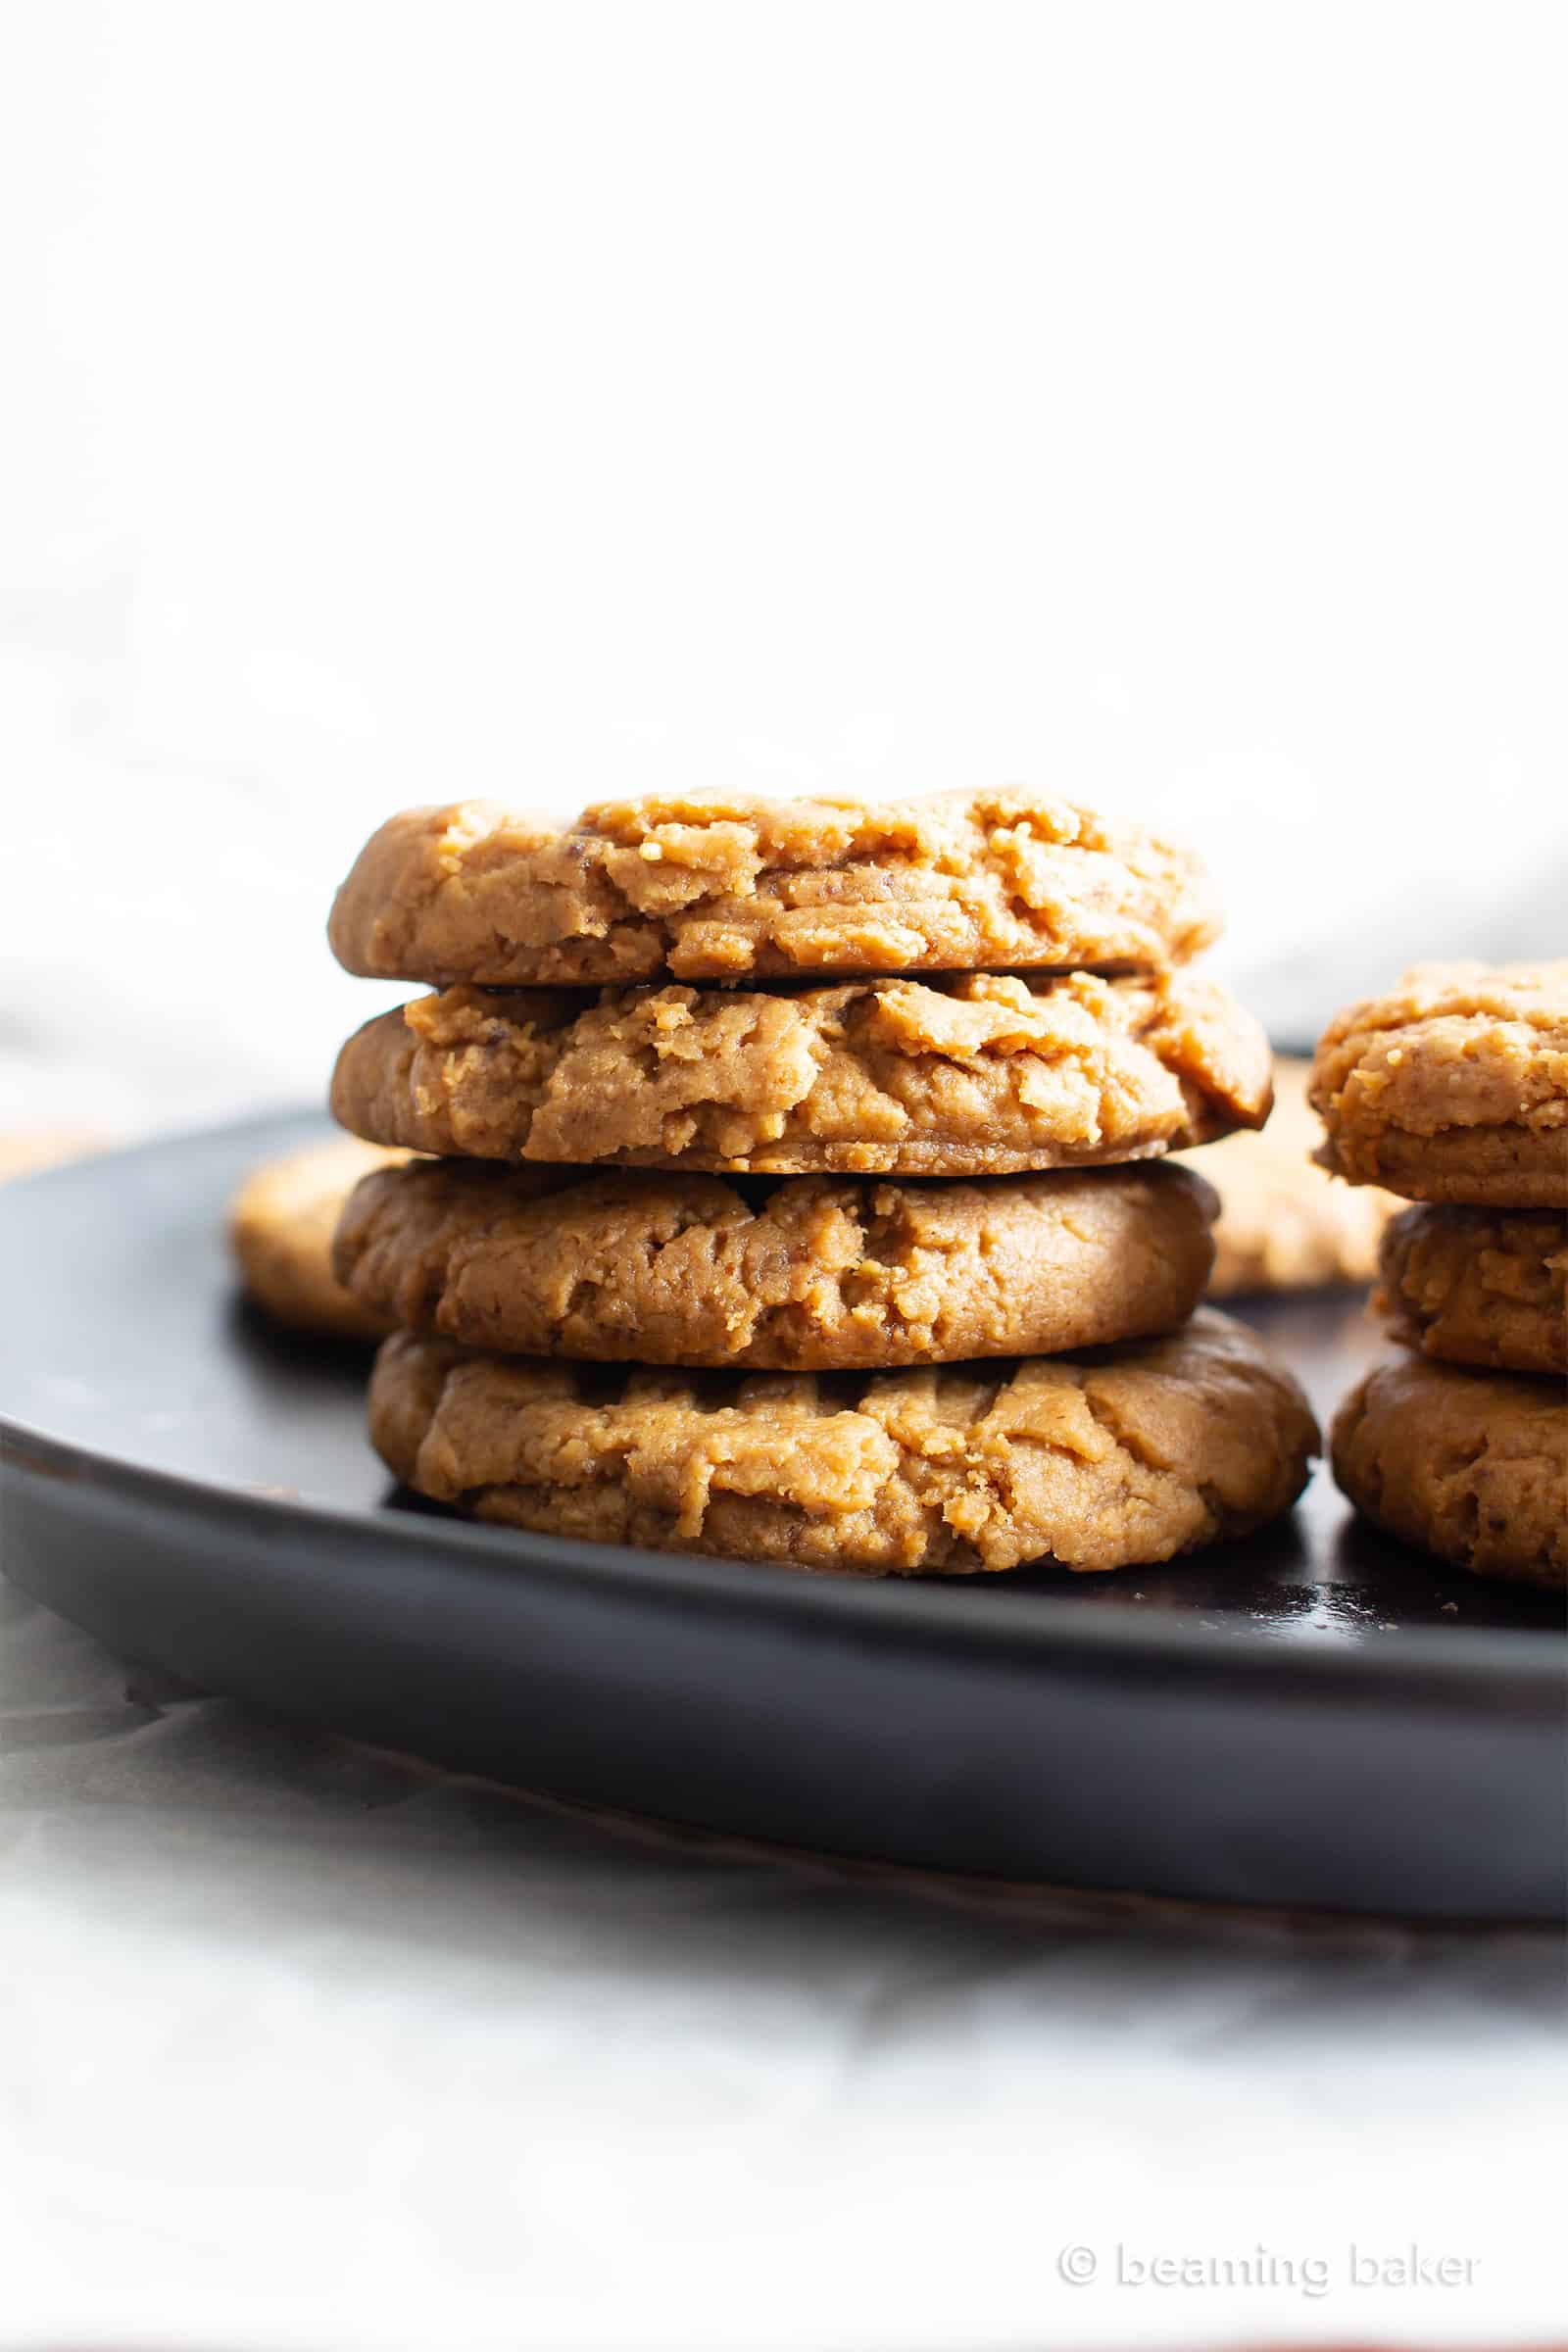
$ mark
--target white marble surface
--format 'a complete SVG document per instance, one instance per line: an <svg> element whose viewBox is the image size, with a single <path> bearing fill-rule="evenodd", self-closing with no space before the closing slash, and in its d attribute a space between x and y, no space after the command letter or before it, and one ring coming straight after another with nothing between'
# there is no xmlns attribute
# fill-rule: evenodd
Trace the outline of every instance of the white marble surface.
<svg viewBox="0 0 1568 2352"><path fill-rule="evenodd" d="M1568 2097L1561 1943L1548 1934L1266 1927L942 1901L842 1876L630 1836L210 1700L171 1694L0 1586L0 2346L209 2352L713 2347L715 2352L1277 2343L1546 2343L1561 2335L1561 2187ZM1456 2264L1453 2284L1352 2283L1349 2267L1407 2258ZM1200 2266L1192 2284L1136 2283L1135 2267L1161 2255ZM1068 2284L1060 2265L1087 2247L1101 2266L1094 2283Z"/></svg>

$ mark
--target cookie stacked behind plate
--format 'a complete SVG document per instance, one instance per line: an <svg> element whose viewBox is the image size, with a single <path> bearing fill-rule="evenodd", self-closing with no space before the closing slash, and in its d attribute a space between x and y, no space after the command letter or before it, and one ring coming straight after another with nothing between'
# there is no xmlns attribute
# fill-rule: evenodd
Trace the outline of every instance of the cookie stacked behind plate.
<svg viewBox="0 0 1568 2352"><path fill-rule="evenodd" d="M1434 965L1409 972L1389 997L1353 1005L1328 1028L1315 1058L1311 1095L1328 1127L1322 1162L1353 1183L1382 1183L1419 1204L1400 1213L1386 1230L1375 1306L1406 1352L1374 1370L1344 1401L1333 1430L1334 1473L1358 1509L1390 1532L1480 1574L1561 1589L1568 1579L1568 960L1530 966Z"/></svg>
<svg viewBox="0 0 1568 2352"><path fill-rule="evenodd" d="M486 803L407 813L371 839L337 898L330 938L350 970L433 983L436 992L368 1023L342 1049L331 1096L340 1122L368 1140L435 1156L368 1177L345 1208L334 1256L339 1279L371 1314L397 1322L371 1379L371 1436L394 1473L417 1490L515 1527L868 1573L965 1572L1048 1558L1077 1569L1153 1561L1272 1517L1298 1493L1317 1435L1298 1389L1243 1329L1196 1306L1211 1264L1212 1191L1162 1156L1267 1116L1270 1057L1260 1030L1188 960L1216 931L1201 868L1183 851L1048 799L1011 792L875 808L857 802L649 801L593 808L568 833L547 832Z"/></svg>

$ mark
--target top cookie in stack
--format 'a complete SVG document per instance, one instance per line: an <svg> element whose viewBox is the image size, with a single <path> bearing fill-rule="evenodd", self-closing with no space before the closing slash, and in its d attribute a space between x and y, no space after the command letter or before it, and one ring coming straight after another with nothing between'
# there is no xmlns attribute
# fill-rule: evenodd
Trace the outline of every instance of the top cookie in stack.
<svg viewBox="0 0 1568 2352"><path fill-rule="evenodd" d="M1414 1200L1504 1208L1568 1208L1568 958L1529 965L1435 964L1414 967L1388 995L1354 1004L1332 1021L1317 1048L1309 1093L1328 1129L1320 1161L1351 1183L1375 1183Z"/></svg>
<svg viewBox="0 0 1568 2352"><path fill-rule="evenodd" d="M1267 1116L1270 1055L1258 1026L1187 960L1217 929L1202 868L1187 852L1048 798L1007 792L877 808L851 801L652 800L604 806L552 833L486 803L406 813L372 838L338 895L329 935L351 970L434 983L436 992L369 1022L342 1049L331 1097L339 1120L366 1139L438 1156L362 1185L338 1232L337 1272L356 1297L405 1327L383 1349L372 1388L372 1435L408 1483L515 1525L873 1571L1003 1567L1047 1555L1080 1567L1160 1558L1281 1509L1298 1488L1315 1433L1298 1393L1245 1334L1209 1315L1183 1331L1211 1262L1209 1187L1181 1169L1133 1167ZM611 1386L517 1356L713 1368L718 1387L634 1370ZM1119 1368L1070 1363L1059 1350L1157 1337ZM1024 1360L978 1377L894 1369L1004 1355Z"/></svg>
<svg viewBox="0 0 1568 2352"><path fill-rule="evenodd" d="M1331 1024L1318 1049L1310 1091L1328 1131L1319 1158L1352 1183L1385 1185L1419 1204L1396 1215L1384 1235L1377 1309L1408 1352L1373 1370L1344 1402L1333 1433L1336 1476L1359 1508L1387 1530L1481 1574L1561 1588L1568 1568L1568 960L1529 966L1433 965L1410 971L1388 996L1353 1005Z"/></svg>
<svg viewBox="0 0 1568 2352"><path fill-rule="evenodd" d="M935 796L891 808L844 799L650 798L594 806L567 831L546 830L489 801L415 809L394 817L370 839L336 898L328 933L339 962L361 976L491 986L615 985L664 978L709 981L915 971L1159 969L1211 944L1220 927L1204 871L1191 853L1042 795L1004 793Z"/></svg>

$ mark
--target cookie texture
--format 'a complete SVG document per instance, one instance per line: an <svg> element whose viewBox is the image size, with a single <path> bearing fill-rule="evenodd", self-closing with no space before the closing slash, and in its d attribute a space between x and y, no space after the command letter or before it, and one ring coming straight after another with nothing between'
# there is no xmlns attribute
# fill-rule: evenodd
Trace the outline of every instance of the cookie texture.
<svg viewBox="0 0 1568 2352"><path fill-rule="evenodd" d="M560 992L449 989L373 1019L343 1047L332 1085L333 1113L349 1130L383 1144L459 1156L707 1169L720 1172L973 1175L1125 1161L1190 1146L1267 1116L1271 1060L1261 1029L1213 983L1181 969L1152 979L968 975L935 982L868 981L808 991L631 990L585 1001Z"/></svg>
<svg viewBox="0 0 1568 2352"><path fill-rule="evenodd" d="M1303 1486L1318 1432L1297 1383L1244 1328L1205 1308L1178 1335L1083 1356L858 1375L750 1375L608 1370L468 1353L445 1342L397 1334L381 1348L371 1380L371 1440L396 1477L418 1492L504 1524L597 1541L869 1574L968 1573L1048 1561L1078 1571L1155 1562L1251 1528L1286 1508Z"/></svg>
<svg viewBox="0 0 1568 2352"><path fill-rule="evenodd" d="M1381 1254L1381 1282L1373 1303L1393 1337L1434 1358L1471 1366L1568 1376L1568 1215L1551 1211L1504 1210L1420 1205L1405 1209L1386 1230Z"/></svg>
<svg viewBox="0 0 1568 2352"><path fill-rule="evenodd" d="M1324 1285L1365 1283L1375 1274L1380 1240L1389 1218L1402 1203L1376 1187L1348 1187L1329 1176L1311 1157L1323 1131L1305 1097L1309 1064L1281 1056L1274 1064L1274 1106L1262 1132L1240 1131L1193 1155L1189 1163L1212 1183L1220 1201L1210 1297L1291 1292Z"/></svg>
<svg viewBox="0 0 1568 2352"><path fill-rule="evenodd" d="M556 1171L449 1160L412 1163L366 1177L345 1208L334 1255L339 1280L368 1309L393 1323L483 1349L608 1361L821 1371L1059 1351L1170 1331L1197 1305L1209 1268L1215 1197L1202 1181L1169 1165L1037 1175L975 1183L922 1184L801 1177L774 1181L631 1171L574 1177L563 1190L540 1184Z"/></svg>
<svg viewBox="0 0 1568 2352"><path fill-rule="evenodd" d="M1342 1404L1332 1430L1333 1475L1356 1507L1385 1532L1485 1577L1559 1589L1568 1583L1568 1404L1560 1384L1514 1375L1469 1371L1403 1353L1366 1376Z"/></svg>
<svg viewBox="0 0 1568 2352"><path fill-rule="evenodd" d="M1329 1026L1315 1055L1310 1093L1328 1130L1322 1163L1353 1183L1377 1183L1413 1200L1495 1206L1568 1207L1568 963L1567 959L1527 966L1435 965L1414 968L1388 996L1352 1005Z"/></svg>
<svg viewBox="0 0 1568 2352"><path fill-rule="evenodd" d="M371 1343L392 1329L392 1319L350 1294L336 1279L331 1262L333 1236L345 1201L362 1176L403 1161L405 1154L340 1136L261 1164L247 1176L230 1202L227 1227L228 1242L247 1295L276 1322L307 1335Z"/></svg>
<svg viewBox="0 0 1568 2352"><path fill-rule="evenodd" d="M918 798L891 808L844 798L656 797L593 806L567 830L550 830L490 801L413 809L393 818L371 838L338 893L328 929L333 952L349 970L368 976L492 985L626 984L668 974L692 980L938 969L1158 967L1201 950L1220 928L1205 872L1193 855L1132 825L1105 819L1050 795L1010 790Z"/></svg>

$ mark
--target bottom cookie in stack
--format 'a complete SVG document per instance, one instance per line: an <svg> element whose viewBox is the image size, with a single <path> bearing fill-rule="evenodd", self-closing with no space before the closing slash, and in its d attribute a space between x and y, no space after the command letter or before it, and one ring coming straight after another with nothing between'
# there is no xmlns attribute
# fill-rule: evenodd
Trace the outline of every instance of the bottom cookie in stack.
<svg viewBox="0 0 1568 2352"><path fill-rule="evenodd" d="M1537 1378L1462 1368L1407 1354L1375 1368L1348 1396L1333 1423L1332 1455L1335 1479L1362 1514L1390 1535L1486 1578L1560 1589L1568 1584L1568 1410L1561 1385Z"/></svg>
<svg viewBox="0 0 1568 2352"><path fill-rule="evenodd" d="M383 1344L371 1378L371 1443L404 1485L491 1521L581 1539L867 1574L962 1574L1049 1561L1078 1571L1152 1563L1251 1529L1287 1508L1303 1487L1318 1434L1298 1386L1245 1328L1210 1309L1170 1336L1066 1356L1003 1359L868 1374L759 1375L590 1367L486 1354L404 1333Z"/></svg>
<svg viewBox="0 0 1568 2352"><path fill-rule="evenodd" d="M1360 1513L1392 1535L1485 1577L1559 1589L1568 1583L1568 963L1526 968L1434 967L1408 976L1389 998L1355 1006L1332 1025L1317 1055L1313 1092L1329 1132L1323 1157L1354 1181L1381 1174L1426 1201L1396 1216L1384 1235L1375 1306L1405 1352L1370 1372L1343 1402L1331 1433L1334 1476Z"/></svg>

